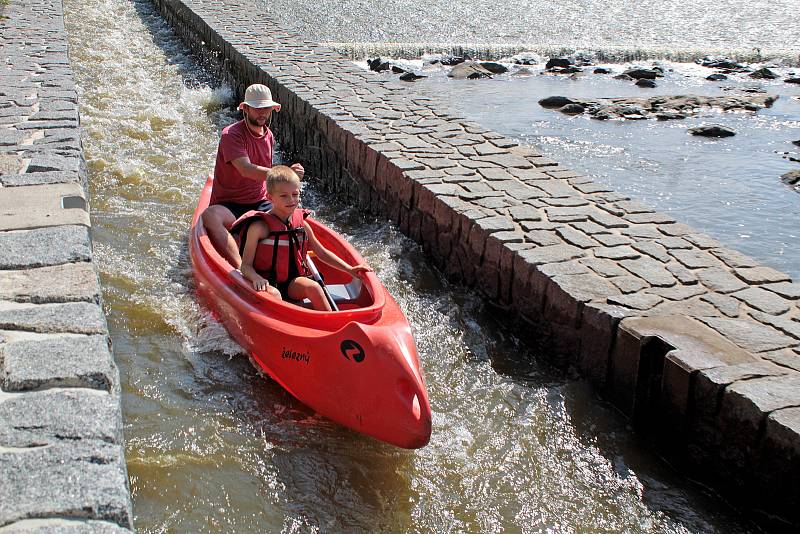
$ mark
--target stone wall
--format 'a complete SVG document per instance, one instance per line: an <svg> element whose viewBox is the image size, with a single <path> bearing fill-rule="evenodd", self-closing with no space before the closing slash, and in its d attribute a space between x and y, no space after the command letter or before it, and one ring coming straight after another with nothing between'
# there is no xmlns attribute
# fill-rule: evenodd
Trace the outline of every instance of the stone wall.
<svg viewBox="0 0 800 534"><path fill-rule="evenodd" d="M119 374L113 359L101 301L101 290L92 256L85 167L81 150L78 99L70 66L61 0L13 0L0 6L0 206L0 532L131 532L132 515L123 445Z"/></svg>
<svg viewBox="0 0 800 534"><path fill-rule="evenodd" d="M555 362L581 371L665 452L748 509L762 512L776 528L800 524L800 288L786 276L649 207L616 193L530 148L443 111L444 104L416 94L412 86L360 69L337 54L275 24L253 0L153 0L190 47L210 61L240 94L253 82L267 83L283 106L274 125L280 142L315 175L324 177L328 187L370 209L382 211L422 246L436 265L452 279L479 290L492 303L520 321L520 332L532 332Z"/></svg>

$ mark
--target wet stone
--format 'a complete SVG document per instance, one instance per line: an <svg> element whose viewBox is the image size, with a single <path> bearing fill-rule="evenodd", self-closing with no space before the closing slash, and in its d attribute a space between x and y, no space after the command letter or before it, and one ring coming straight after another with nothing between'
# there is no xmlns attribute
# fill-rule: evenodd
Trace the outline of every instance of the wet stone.
<svg viewBox="0 0 800 534"><path fill-rule="evenodd" d="M736 276L749 283L754 284L761 284L779 282L790 282L791 278L786 274L771 268L760 266L762 267L744 268L739 268L734 270Z"/></svg>
<svg viewBox="0 0 800 534"><path fill-rule="evenodd" d="M790 347L796 345L797 341L774 328L751 320L720 318L701 318L707 325L716 330L733 342L744 349L754 353L769 351Z"/></svg>
<svg viewBox="0 0 800 534"><path fill-rule="evenodd" d="M766 313L774 315L780 315L790 310L791 302L773 293L758 287L751 287L734 293L733 292L732 296L744 302L751 307Z"/></svg>

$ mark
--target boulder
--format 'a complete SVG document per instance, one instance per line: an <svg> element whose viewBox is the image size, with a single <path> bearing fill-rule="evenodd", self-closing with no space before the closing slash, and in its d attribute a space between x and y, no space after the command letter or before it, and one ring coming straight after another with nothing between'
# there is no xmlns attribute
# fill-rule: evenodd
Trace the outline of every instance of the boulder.
<svg viewBox="0 0 800 534"><path fill-rule="evenodd" d="M715 73L706 77L706 80L712 81L716 81L727 80L728 78L725 74L719 73Z"/></svg>
<svg viewBox="0 0 800 534"><path fill-rule="evenodd" d="M479 63L472 61L466 61L453 67L447 76L457 79L468 79L491 78L492 74L491 72L483 67Z"/></svg>
<svg viewBox="0 0 800 534"><path fill-rule="evenodd" d="M707 56L701 61L701 65L709 68L726 69L734 71L737 70L742 70L746 69L746 67L728 58L713 58Z"/></svg>
<svg viewBox="0 0 800 534"><path fill-rule="evenodd" d="M728 137L736 135L736 131L721 125L702 125L697 127L689 129L688 131L691 135L709 137Z"/></svg>
<svg viewBox="0 0 800 534"><path fill-rule="evenodd" d="M663 74L659 68L659 70L653 69L635 68L631 68L622 73L634 79L654 79L663 76Z"/></svg>
<svg viewBox="0 0 800 534"><path fill-rule="evenodd" d="M390 69L391 65L389 61L380 57L376 57L378 58L368 59L367 62L369 69L376 72L380 72L385 71Z"/></svg>
<svg viewBox="0 0 800 534"><path fill-rule="evenodd" d="M571 103L565 105L558 110L564 114L573 115L578 115L584 113L585 109L584 106L578 103Z"/></svg>
<svg viewBox="0 0 800 534"><path fill-rule="evenodd" d="M569 104L578 103L578 102L566 97L560 96L551 96L539 100L538 102L542 107L554 109L561 108Z"/></svg>
<svg viewBox="0 0 800 534"><path fill-rule="evenodd" d="M610 74L612 71L610 69L602 67L596 67L593 72L596 74Z"/></svg>
<svg viewBox="0 0 800 534"><path fill-rule="evenodd" d="M795 185L800 184L800 170L794 170L786 173L781 176L781 180L785 183L789 185Z"/></svg>
<svg viewBox="0 0 800 534"><path fill-rule="evenodd" d="M789 77L791 78L787 78L783 81L786 83L795 84L800 84L800 77Z"/></svg>
<svg viewBox="0 0 800 534"><path fill-rule="evenodd" d="M444 66L453 66L458 65L467 61L467 58L460 56L456 56L448 55L444 56L437 61Z"/></svg>
<svg viewBox="0 0 800 534"><path fill-rule="evenodd" d="M644 88L653 88L657 87L657 85L654 80L650 79L648 79L642 78L644 79L639 79L635 84L636 86Z"/></svg>
<svg viewBox="0 0 800 534"><path fill-rule="evenodd" d="M559 58L550 58L547 62L545 66L546 69L559 68L566 68L574 66L574 61L570 58L564 57Z"/></svg>
<svg viewBox="0 0 800 534"><path fill-rule="evenodd" d="M391 64L391 71L396 74L402 74L408 72L406 69L395 64Z"/></svg>
<svg viewBox="0 0 800 534"><path fill-rule="evenodd" d="M800 146L800 140L796 140L791 142L793 143L791 144L794 144L796 146Z"/></svg>
<svg viewBox="0 0 800 534"><path fill-rule="evenodd" d="M508 68L503 65L499 63L493 62L480 62L481 66L493 74L502 74L508 71Z"/></svg>
<svg viewBox="0 0 800 534"><path fill-rule="evenodd" d="M404 72L399 78L400 80L405 81L411 82L423 78L427 77L427 76L420 74L419 74L412 72Z"/></svg>
<svg viewBox="0 0 800 534"><path fill-rule="evenodd" d="M531 53L522 53L513 57L513 63L520 65L533 65L537 64L541 62L541 58L535 54Z"/></svg>
<svg viewBox="0 0 800 534"><path fill-rule="evenodd" d="M762 68L755 71L749 75L751 78L760 79L775 79L779 76L769 69L765 67Z"/></svg>
<svg viewBox="0 0 800 534"><path fill-rule="evenodd" d="M664 111L656 113L656 119L662 121L683 119L687 117L687 115L683 113L672 111Z"/></svg>

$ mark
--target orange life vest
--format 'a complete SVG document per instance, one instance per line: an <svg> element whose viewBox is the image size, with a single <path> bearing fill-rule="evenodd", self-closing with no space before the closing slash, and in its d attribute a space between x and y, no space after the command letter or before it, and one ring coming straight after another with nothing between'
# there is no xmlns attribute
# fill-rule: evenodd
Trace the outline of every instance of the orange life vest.
<svg viewBox="0 0 800 534"><path fill-rule="evenodd" d="M239 242L240 253L242 253L249 226L253 221L261 219L269 226L269 235L260 241L257 247L253 264L256 271L267 279L271 285L288 281L291 275L298 276L310 276L310 271L306 264L307 238L304 226L304 221L310 214L309 210L295 209L287 224L274 214L258 211L250 211L241 216L230 229L232 233L238 232L237 238Z"/></svg>

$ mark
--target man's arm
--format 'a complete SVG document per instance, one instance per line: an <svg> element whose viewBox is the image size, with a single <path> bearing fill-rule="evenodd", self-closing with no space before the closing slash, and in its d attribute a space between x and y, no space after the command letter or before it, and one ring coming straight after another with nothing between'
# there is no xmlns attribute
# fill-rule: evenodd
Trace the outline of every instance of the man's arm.
<svg viewBox="0 0 800 534"><path fill-rule="evenodd" d="M244 178L262 182L266 180L271 170L270 168L257 165L251 162L248 156L242 156L231 161L231 163Z"/></svg>

